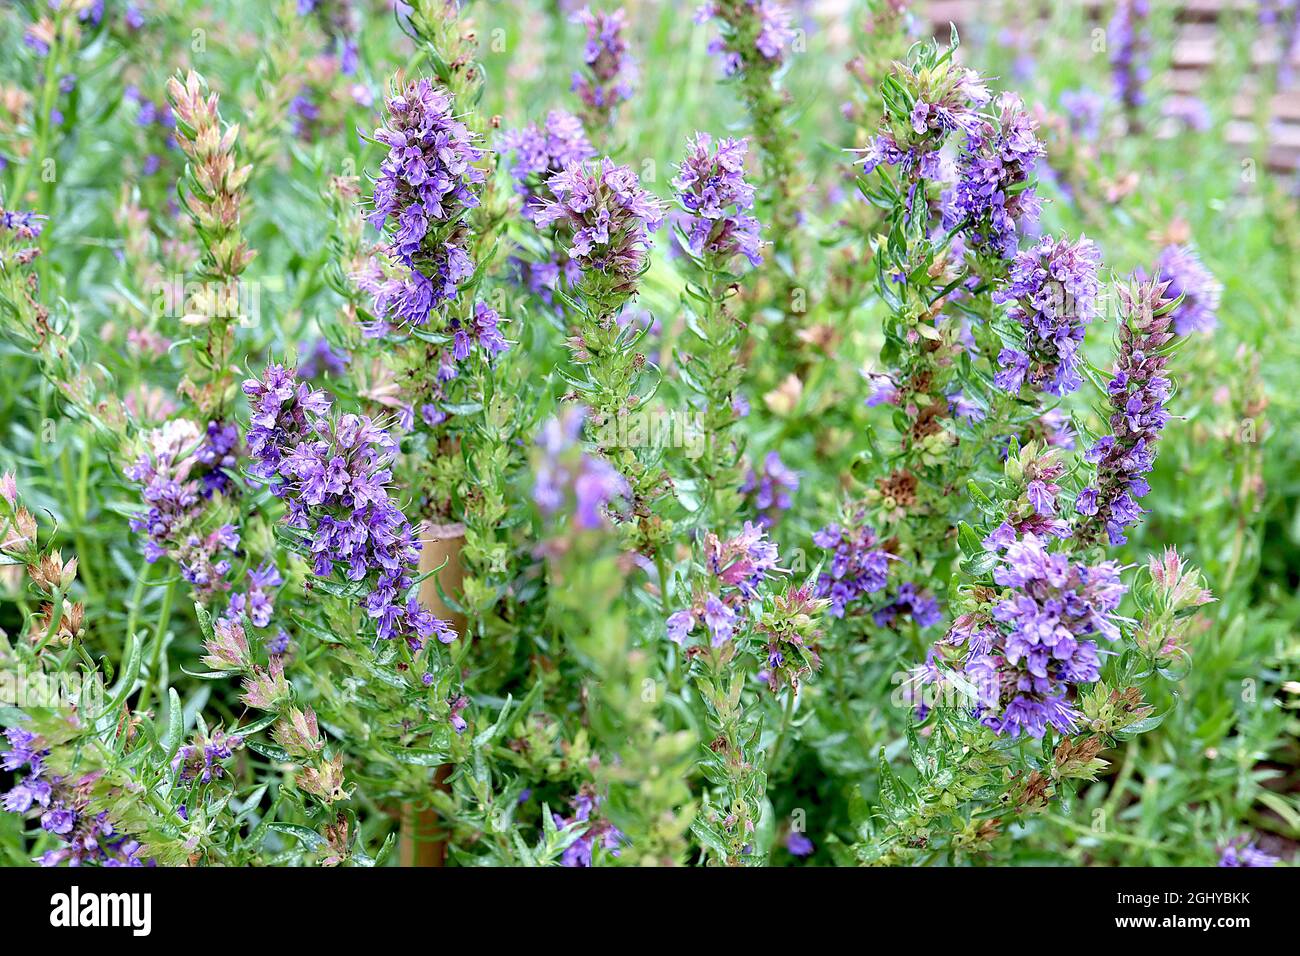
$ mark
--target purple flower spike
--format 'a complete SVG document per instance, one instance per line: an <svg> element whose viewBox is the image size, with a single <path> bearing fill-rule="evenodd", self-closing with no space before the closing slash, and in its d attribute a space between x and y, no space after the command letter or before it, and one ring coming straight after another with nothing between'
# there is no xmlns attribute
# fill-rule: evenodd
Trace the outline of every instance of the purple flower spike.
<svg viewBox="0 0 1300 956"><path fill-rule="evenodd" d="M642 188L634 171L605 157L597 164L573 164L547 181L556 199L537 210L535 221L539 227L555 224L566 233L569 241L568 253L583 271L601 273L616 292L631 292L644 267L647 253L652 244L651 235L662 223L664 214L659 200Z"/></svg>
<svg viewBox="0 0 1300 956"><path fill-rule="evenodd" d="M968 247L974 251L1010 260L1016 253L1018 231L1037 221L1040 207L1034 188L1025 186L1044 152L1044 147L1019 97L1005 92L996 101L997 119L981 119L967 130L967 141L957 161L957 183L945 196L944 228L949 230L961 227Z"/></svg>
<svg viewBox="0 0 1300 956"><path fill-rule="evenodd" d="M995 375L995 384L1014 395L1025 383L1059 397L1077 389L1082 382L1077 370L1079 362L1078 351L1088 325L1098 313L1100 252L1095 244L1084 237L1074 243L1045 237L1032 247L1018 254L1011 265L1008 287L994 294L995 302L1014 302L1008 314L1019 323L1025 334L1025 350L1004 349L999 356L1000 371Z"/></svg>
<svg viewBox="0 0 1300 956"><path fill-rule="evenodd" d="M520 195L524 197L524 213L533 219L541 206L553 198L546 185L548 180L575 163L580 164L596 155L579 118L561 109L548 112L544 125L531 124L521 129L507 132L502 140L502 150L512 154L509 172Z"/></svg>
<svg viewBox="0 0 1300 956"><path fill-rule="evenodd" d="M1083 538L1098 537L1103 528L1112 546L1126 543L1126 528L1137 523L1144 511L1136 502L1150 491L1146 477L1154 468L1156 444L1170 416L1164 406L1172 388L1165 371L1167 356L1160 351L1174 338L1165 283L1149 282L1132 289L1119 288L1122 319L1120 343L1114 374L1108 386L1111 434L1101 436L1085 454L1085 458L1097 466L1096 486L1085 487L1079 494L1075 505Z"/></svg>
<svg viewBox="0 0 1300 956"><path fill-rule="evenodd" d="M1050 726L1063 735L1074 732L1080 719L1069 697L1070 685L1095 682L1100 674L1100 657L1095 637L1114 640L1120 635L1114 615L1125 592L1117 562L1105 562L1092 566L1072 562L1067 554L1048 553L1046 539L1030 534L1008 544L993 578L1005 591L990 616L962 615L951 628L945 643L965 647L964 673L978 694L977 711L982 722L1001 735L1042 737Z"/></svg>
<svg viewBox="0 0 1300 956"><path fill-rule="evenodd" d="M623 35L627 25L627 14L621 9L606 12L584 7L573 18L586 29L586 40L583 53L585 70L574 72L571 89L576 92L584 105L584 115L593 131L609 124L618 105L632 97L635 66L628 51L628 45Z"/></svg>
<svg viewBox="0 0 1300 956"><path fill-rule="evenodd" d="M1223 287L1191 248L1183 245L1170 245L1163 249L1156 264L1157 279L1169 283L1165 297L1172 299L1183 297L1172 313L1174 333L1184 336L1199 332L1210 332L1217 326L1217 314Z"/></svg>
<svg viewBox="0 0 1300 956"><path fill-rule="evenodd" d="M580 530L595 530L606 526L605 512L615 499L630 494L630 488L622 475L604 459L593 457L582 450L580 441L586 410L579 406L572 406L561 416L547 421L538 439L541 456L535 470L533 497L541 512L548 516L558 513L572 500L574 504L574 523Z"/></svg>
<svg viewBox="0 0 1300 956"><path fill-rule="evenodd" d="M672 184L683 207L690 214L683 227L689 250L698 257L709 259L724 269L738 254L744 256L752 267L762 264L759 220L746 213L754 206L754 188L744 179L744 167L747 144L744 140L722 139L712 151L712 139L708 133L697 132L687 145L687 153Z"/></svg>
<svg viewBox="0 0 1300 956"><path fill-rule="evenodd" d="M272 492L286 503L289 526L304 530L304 543L317 577L329 577L339 570L347 580L366 584L362 607L376 623L379 636L386 640L402 638L413 648L420 648L431 637L448 644L457 636L449 624L436 618L409 595L418 568L420 545L413 528L391 498L392 460L398 446L390 434L366 417L353 414L330 415L328 398L295 379L294 371L272 364L261 378L243 383L253 409L248 438L255 474L269 482ZM272 568L258 570L262 582L279 577Z"/></svg>
<svg viewBox="0 0 1300 956"><path fill-rule="evenodd" d="M386 101L387 122L375 132L374 139L390 147L373 190L373 211L368 219L377 230L389 230L390 256L401 272L372 289L376 297L375 310L382 320L369 334L382 335L391 326L425 326L432 312L458 296L460 284L474 273L474 264L466 253L467 237L462 214L480 204L474 187L484 182L486 172L476 165L485 154L475 143L475 135L454 116L451 95L434 87L428 79L420 79Z"/></svg>

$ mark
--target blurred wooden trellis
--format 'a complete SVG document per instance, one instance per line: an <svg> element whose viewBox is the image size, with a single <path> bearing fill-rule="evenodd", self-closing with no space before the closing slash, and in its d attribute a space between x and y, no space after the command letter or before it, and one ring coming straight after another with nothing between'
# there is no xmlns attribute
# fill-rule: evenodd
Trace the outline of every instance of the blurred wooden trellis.
<svg viewBox="0 0 1300 956"><path fill-rule="evenodd" d="M1257 36L1251 51L1253 73L1243 78L1233 104L1234 117L1226 127L1227 140L1247 152L1253 149L1259 118L1257 114L1261 71L1267 76L1276 71L1279 57L1289 47L1289 61L1294 76L1289 89L1280 89L1270 98L1268 128L1270 141L1264 158L1268 167L1282 173L1300 170L1300 44L1290 44L1281 27L1275 26ZM1161 0L1152 4L1174 12L1177 35L1168 57L1169 72L1160 79L1168 94L1167 106L1194 110L1205 72L1212 67L1223 43L1219 20L1227 13L1257 20L1261 7L1270 0ZM1014 12L1021 22L1036 9L1044 10L1047 5L1028 0L1009 3L998 0L933 0L918 6L937 35L944 37L950 21L960 29L984 23L1007 24L1007 12ZM1062 0L1082 6L1095 21L1104 26L1115 6L1115 0Z"/></svg>

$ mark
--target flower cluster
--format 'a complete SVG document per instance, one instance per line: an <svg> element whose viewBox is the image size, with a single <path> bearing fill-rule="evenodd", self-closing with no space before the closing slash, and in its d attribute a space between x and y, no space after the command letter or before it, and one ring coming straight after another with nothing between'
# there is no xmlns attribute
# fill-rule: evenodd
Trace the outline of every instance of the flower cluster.
<svg viewBox="0 0 1300 956"><path fill-rule="evenodd" d="M879 627L894 627L900 618L906 617L911 619L918 628L926 628L939 623L943 619L937 600L929 593L919 588L911 582L904 582L896 591L888 604L872 612L873 622Z"/></svg>
<svg viewBox="0 0 1300 956"><path fill-rule="evenodd" d="M1022 535L1032 535L1042 538L1049 536L1061 539L1070 538L1072 531L1070 524L1059 515L1057 501L1061 489L1058 482L1066 469L1059 450L1046 442L1029 441L1014 455L1008 455L1004 470L1007 478L1024 490L1017 497L1008 502L1006 519L983 540L984 547L991 551L1002 551Z"/></svg>
<svg viewBox="0 0 1300 956"><path fill-rule="evenodd" d="M541 456L535 467L533 498L543 515L551 516L565 508L572 499L574 503L574 522L579 529L592 530L604 527L604 512L615 499L630 495L630 487L622 475L607 461L582 451L581 438L587 409L572 405L562 416L551 419L542 428L537 441Z"/></svg>
<svg viewBox="0 0 1300 956"><path fill-rule="evenodd" d="M964 648L964 676L975 685L980 721L1000 735L1042 737L1049 725L1064 735L1073 732L1080 718L1069 697L1069 685L1096 682L1101 671L1096 637L1114 640L1120 635L1113 616L1126 590L1115 561L1089 565L1071 562L1068 555L1048 552L1044 539L1029 534L1008 546L993 577L1004 590L989 612L979 610L959 616L946 637L947 644Z"/></svg>
<svg viewBox="0 0 1300 956"><path fill-rule="evenodd" d="M1171 299L1182 297L1172 312L1173 328L1176 334L1184 336L1197 332L1211 332L1217 324L1217 313L1223 287L1200 259L1191 247L1184 245L1169 245L1163 249L1156 263L1156 279L1168 283L1167 297Z"/></svg>
<svg viewBox="0 0 1300 956"><path fill-rule="evenodd" d="M642 188L635 172L630 167L617 165L607 157L596 164L575 163L549 179L548 184L556 199L538 208L534 221L539 227L556 224L568 235L568 253L585 273L600 273L613 292L630 293L644 268L647 253L652 244L651 235L663 222L663 211L659 200Z"/></svg>
<svg viewBox="0 0 1300 956"><path fill-rule="evenodd" d="M687 153L672 184L683 207L689 215L682 226L687 246L692 253L719 268L726 268L736 255L743 255L753 267L760 265L760 224L755 217L746 212L754 207L754 188L744 178L747 144L745 140L723 139L712 150L713 140L707 132L697 132L687 145Z"/></svg>
<svg viewBox="0 0 1300 956"><path fill-rule="evenodd" d="M509 345L500 331L500 315L482 301L475 303L472 315L465 324L453 318L450 323L453 339L452 356L458 362L463 362L469 357L473 348L478 347L489 360L508 350Z"/></svg>
<svg viewBox="0 0 1300 956"><path fill-rule="evenodd" d="M363 607L376 622L379 636L384 639L403 638L415 649L433 635L446 644L456 639L454 630L422 607L414 595L408 596L418 564L420 546L413 529L391 497L391 460L397 448L392 437L366 417L353 414L329 415L329 398L297 381L292 371L278 364L267 367L262 379L247 380L243 387L253 409L247 439L256 475L267 481L273 494L285 501L290 526L302 530L315 575L329 578L338 567L349 581L366 583Z"/></svg>
<svg viewBox="0 0 1300 956"><path fill-rule="evenodd" d="M561 286L574 287L582 277L581 266L562 250L556 250L542 260L528 260L517 256L511 258L510 263L516 281L548 305L554 304L554 290Z"/></svg>
<svg viewBox="0 0 1300 956"><path fill-rule="evenodd" d="M1254 868L1275 866L1280 862L1279 857L1259 849L1255 843L1244 835L1229 842L1221 851L1217 867L1239 867Z"/></svg>
<svg viewBox="0 0 1300 956"><path fill-rule="evenodd" d="M674 643L682 644L699 623L703 623L709 632L712 646L719 647L733 637L742 613L758 595L758 588L770 574L777 571L778 550L776 544L767 539L766 533L761 526L746 522L742 531L732 538L723 541L712 531L705 538L705 560L711 579L711 587L696 591L690 607L673 613L667 620L667 635Z"/></svg>
<svg viewBox="0 0 1300 956"><path fill-rule="evenodd" d="M239 592L232 594L225 617L233 619L246 615L256 627L265 627L270 624L273 607L272 590L282 584L283 580L276 566L268 562L248 572L249 587L247 593Z"/></svg>
<svg viewBox="0 0 1300 956"><path fill-rule="evenodd" d="M799 474L785 465L776 451L770 451L764 458L760 469L749 468L740 490L742 495L752 496L752 503L760 515L760 524L767 528L774 527L782 512L789 510L792 504L792 494L799 489Z"/></svg>
<svg viewBox="0 0 1300 956"><path fill-rule="evenodd" d="M1039 159L1045 151L1031 119L1018 96L1005 92L995 100L996 116L983 116L969 133L957 160L956 183L945 196L944 227L950 230L961 228L969 250L1011 260L1017 249L1017 228L1037 221L1040 206L1034 186L1027 185Z"/></svg>
<svg viewBox="0 0 1300 956"><path fill-rule="evenodd" d="M766 656L757 677L775 694L784 685L796 690L801 679L821 667L821 659L815 640L821 633L818 627L819 616L830 604L829 599L816 597L814 585L806 584L797 587L792 585L782 594L775 595L772 600L772 610L761 615L755 630L756 635L766 643Z"/></svg>
<svg viewBox="0 0 1300 956"><path fill-rule="evenodd" d="M586 37L583 56L586 71L574 71L571 89L576 92L584 105L584 116L590 128L594 130L608 126L618 105L632 96L635 68L623 35L627 25L627 14L620 8L610 12L592 11L589 6L575 13L574 21L585 27Z"/></svg>
<svg viewBox="0 0 1300 956"><path fill-rule="evenodd" d="M1102 436L1085 452L1085 458L1097 466L1096 483L1081 490L1076 501L1081 537L1090 541L1104 527L1111 545L1123 544L1127 540L1124 529L1136 523L1144 511L1136 502L1151 490L1145 476L1153 470L1157 441L1170 416L1163 405L1171 391L1171 383L1164 371L1169 357L1162 350L1174 337L1165 284L1154 281L1119 290L1122 320L1115 370L1107 389L1111 408L1110 433Z"/></svg>
<svg viewBox="0 0 1300 956"><path fill-rule="evenodd" d="M192 743L180 747L172 761L172 770L178 773L181 784L207 784L224 776L225 771L220 762L231 757L234 751L243 746L242 736L227 734L218 729L209 735L197 734Z"/></svg>
<svg viewBox="0 0 1300 956"><path fill-rule="evenodd" d="M479 205L474 187L484 182L486 172L475 164L485 156L468 127L454 116L451 94L435 88L428 79L419 79L386 100L387 123L375 131L374 138L390 148L373 191L373 211L368 219L378 229L390 228L390 256L404 268L405 274L391 277L376 297L375 311L381 318L369 332L373 335L385 334L390 315L398 327L426 325L433 310L456 297L461 283L475 272L466 248L465 226L461 222L464 212Z"/></svg>
<svg viewBox="0 0 1300 956"><path fill-rule="evenodd" d="M139 485L147 510L130 519L131 530L144 535L144 556L150 564L167 555L177 562L198 598L206 604L215 594L229 589L230 559L237 553L241 539L237 527L226 522L210 530L204 528L211 513L205 499L226 486L230 476L222 469L229 455L220 453L221 446L212 444L213 430L201 440L197 427L186 419L177 419L146 435L147 448L125 474ZM218 426L215 432L224 443L224 429Z"/></svg>
<svg viewBox="0 0 1300 956"><path fill-rule="evenodd" d="M64 844L41 855L38 860L42 866L98 864L109 867L135 867L153 864L140 859L141 844L128 835L119 832L106 812L94 813L89 810L89 791L98 774L89 774L75 781L51 774L45 763L51 752L36 735L20 727L10 727L4 731L10 748L0 752L0 769L23 774L0 800L5 811L18 814L33 812L39 815L41 828Z"/></svg>
<svg viewBox="0 0 1300 956"><path fill-rule="evenodd" d="M41 235L47 217L29 211L9 210L0 205L0 236L4 241L0 253L0 269L7 269L11 261L20 267L29 265L40 253L39 246L23 244L30 242L34 243Z"/></svg>
<svg viewBox="0 0 1300 956"><path fill-rule="evenodd" d="M890 554L878 539L874 529L859 521L854 527L846 528L834 522L814 534L813 541L816 546L831 553L830 566L821 573L816 584L817 596L830 599L829 613L832 617L843 618L849 606L865 595L875 593L884 589L888 581Z"/></svg>
<svg viewBox="0 0 1300 956"><path fill-rule="evenodd" d="M995 376L995 385L1009 392L1018 393L1027 380L1032 387L1061 397L1075 390L1083 382L1078 372L1078 350L1087 326L1098 313L1100 251L1094 243L1084 237L1073 243L1044 236L1036 245L1017 254L1011 266L1008 286L995 294L995 301L1013 303L1008 315L1019 323L1025 335L1024 349L1003 348L998 356L999 371Z"/></svg>
<svg viewBox="0 0 1300 956"><path fill-rule="evenodd" d="M709 52L719 57L724 75L733 75L749 63L760 62L774 69L784 62L787 49L792 47L795 37L789 10L776 0L707 0L696 12L695 21L701 24L713 19L718 21L723 35L709 42Z"/></svg>
<svg viewBox="0 0 1300 956"><path fill-rule="evenodd" d="M339 377L345 374L352 357L344 350L335 349L324 336L319 336L307 347L305 356L299 363L299 374L304 379L311 380L322 376Z"/></svg>
<svg viewBox="0 0 1300 956"><path fill-rule="evenodd" d="M200 476L203 497L210 498L217 493L228 496L237 491L233 478L238 468L240 444L238 427L233 423L210 421L207 426L205 438L195 453L195 457L203 469Z"/></svg>
<svg viewBox="0 0 1300 956"><path fill-rule="evenodd" d="M303 17L316 15L329 39L330 55L338 57L339 68L344 74L353 75L357 70L359 56L356 35L360 29L359 14L351 0L297 0L297 14Z"/></svg>
<svg viewBox="0 0 1300 956"><path fill-rule="evenodd" d="M619 856L619 848L625 841L624 835L599 812L602 801L590 784L584 784L570 801L574 813L568 818L552 813L554 824L561 829L570 827L582 833L564 852L561 861L565 867L591 867L594 848L600 846L614 856Z"/></svg>
<svg viewBox="0 0 1300 956"><path fill-rule="evenodd" d="M502 150L513 154L508 170L517 191L523 198L523 212L531 219L550 196L547 181L573 164L582 163L596 155L579 119L571 113L558 109L549 111L543 125L531 124L521 129L507 132L502 140Z"/></svg>
<svg viewBox="0 0 1300 956"><path fill-rule="evenodd" d="M1095 91L1085 87L1063 91L1060 96L1060 104L1066 115L1070 131L1076 136L1087 142L1095 141L1100 134L1106 103L1105 97Z"/></svg>
<svg viewBox="0 0 1300 956"><path fill-rule="evenodd" d="M975 71L957 65L949 59L941 68L917 70L906 64L898 63L889 81L908 93L915 102L909 113L895 115L888 113L883 117L880 130L863 151L864 171L869 174L879 166L900 166L908 178L916 177L937 181L947 177L940 150L951 134L960 130L969 136L979 133L985 121L977 111L989 103L990 95L982 78Z"/></svg>
<svg viewBox="0 0 1300 956"><path fill-rule="evenodd" d="M148 150L142 164L141 171L144 176L152 176L162 168L162 151L179 149L174 132L176 128L176 118L171 108L165 103L157 103L145 96L135 85L125 88L123 99L136 105L135 125L142 131L148 142Z"/></svg>

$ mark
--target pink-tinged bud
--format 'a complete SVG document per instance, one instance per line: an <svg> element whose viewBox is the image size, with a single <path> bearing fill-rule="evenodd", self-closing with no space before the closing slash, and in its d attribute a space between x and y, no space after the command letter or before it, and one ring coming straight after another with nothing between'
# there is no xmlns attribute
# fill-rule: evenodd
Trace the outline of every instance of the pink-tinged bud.
<svg viewBox="0 0 1300 956"><path fill-rule="evenodd" d="M273 728L272 734L277 744L294 757L307 758L321 751L325 744L320 737L316 716L309 706L305 711L291 707L286 718L282 718Z"/></svg>
<svg viewBox="0 0 1300 956"><path fill-rule="evenodd" d="M267 711L279 710L280 705L290 699L290 689L283 673L283 663L277 658L273 658L268 671L254 665L253 674L244 680L243 687L245 691L240 700L251 708Z"/></svg>
<svg viewBox="0 0 1300 956"><path fill-rule="evenodd" d="M0 551L15 555L26 555L34 551L37 531L35 519L26 508L19 506L11 519L0 524Z"/></svg>
<svg viewBox="0 0 1300 956"><path fill-rule="evenodd" d="M297 778L298 785L305 792L315 796L323 802L328 804L340 800L346 799L348 795L344 788L344 778L342 757L337 755L331 759L321 761L318 765L305 767Z"/></svg>
<svg viewBox="0 0 1300 956"><path fill-rule="evenodd" d="M1153 555L1149 560L1148 569L1154 585L1172 611L1178 611L1201 606L1215 600L1212 593L1202 586L1202 575L1197 569L1184 566L1181 558L1173 547L1167 547L1162 556L1158 559Z"/></svg>
<svg viewBox="0 0 1300 956"><path fill-rule="evenodd" d="M16 507L18 492L15 476L13 472L6 472L0 478L0 496L7 502L11 509Z"/></svg>
<svg viewBox="0 0 1300 956"><path fill-rule="evenodd" d="M242 624L237 621L229 621L222 619L214 623L214 637L204 642L204 647L209 653L202 658L203 663L214 670L246 670L251 663L247 638Z"/></svg>

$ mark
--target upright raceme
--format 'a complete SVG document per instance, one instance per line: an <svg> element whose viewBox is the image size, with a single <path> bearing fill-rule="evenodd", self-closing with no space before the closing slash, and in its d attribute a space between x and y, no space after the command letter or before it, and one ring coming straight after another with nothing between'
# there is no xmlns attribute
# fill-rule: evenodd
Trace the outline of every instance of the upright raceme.
<svg viewBox="0 0 1300 956"><path fill-rule="evenodd" d="M756 218L748 213L754 206L754 188L745 180L746 141L727 138L720 141L714 149L711 135L698 131L687 145L687 153L672 184L682 206L690 215L683 227L689 251L717 268L726 268L736 256L743 256L752 267L762 264L760 225Z"/></svg>
<svg viewBox="0 0 1300 956"><path fill-rule="evenodd" d="M1094 243L1082 237L1076 243L1045 237L1035 245L1015 256L1006 289L994 294L994 301L1013 303L1008 315L1019 323L1024 335L1024 349L1004 348L997 357L1000 370L995 377L995 384L1009 392L1018 393L1024 384L1060 396L1075 391L1081 383L1078 352L1088 325L1098 313L1100 251Z"/></svg>
<svg viewBox="0 0 1300 956"><path fill-rule="evenodd" d="M524 214L533 219L546 202L554 198L549 191L548 180L572 165L584 162L596 155L580 120L571 113L559 109L550 111L542 124L530 124L523 128L506 133L502 140L502 150L511 153L509 172L517 190L524 199Z"/></svg>
<svg viewBox="0 0 1300 956"><path fill-rule="evenodd" d="M538 226L557 225L564 230L568 252L586 274L599 274L601 292L624 297L634 291L636 282L646 265L646 256L652 244L651 234L662 224L664 214L660 201L642 188L636 174L630 167L617 165L608 157L597 162L574 164L549 179L547 183L556 199L538 209L534 219Z"/></svg>
<svg viewBox="0 0 1300 956"><path fill-rule="evenodd" d="M262 378L245 381L244 389L254 409L247 438L256 474L267 481L273 494L285 501L290 526L304 531L303 544L319 577L331 577L337 569L349 581L365 583L364 609L375 621L380 638L402 638L418 650L431 635L448 644L455 639L455 630L422 608L411 591L418 566L420 546L413 529L390 496L391 462L397 446L391 436L367 417L351 414L329 415L330 399L295 379L293 371L279 365L268 366Z"/></svg>
<svg viewBox="0 0 1300 956"><path fill-rule="evenodd" d="M1156 264L1156 278L1168 283L1166 298L1181 299L1172 311L1173 329L1177 335L1189 335L1196 332L1210 332L1217 326L1217 314L1222 292L1222 285L1204 264L1191 247L1184 245L1169 245L1162 250Z"/></svg>
<svg viewBox="0 0 1300 956"><path fill-rule="evenodd" d="M1085 487L1077 496L1078 534L1086 540L1098 537L1103 528L1112 546L1126 543L1125 529L1137 523L1144 511L1136 502L1151 490L1145 476L1154 468L1156 445L1169 416L1163 404L1171 392L1171 383L1165 372L1168 356L1162 351L1174 336L1166 285L1153 281L1119 289L1122 322L1119 334L1119 349L1114 374L1109 384L1110 434L1104 435L1086 451L1086 459L1096 465L1096 483Z"/></svg>
<svg viewBox="0 0 1300 956"><path fill-rule="evenodd" d="M1045 150L1019 96L1005 92L993 103L996 111L992 116L984 116L968 130L966 142L957 160L956 182L947 197L943 223L946 229L961 229L970 250L1007 261L1013 258L1017 250L1019 230L1037 221L1040 207L1034 187L1027 184Z"/></svg>
<svg viewBox="0 0 1300 956"><path fill-rule="evenodd" d="M1150 0L1117 0L1115 11L1108 25L1107 36L1110 52L1110 61L1118 98L1130 121L1134 120L1137 108L1145 102L1144 86L1150 80L1149 49L1150 39L1148 21L1150 14Z"/></svg>
<svg viewBox="0 0 1300 956"><path fill-rule="evenodd" d="M584 70L573 73L572 88L583 102L583 116L593 133L609 125L619 104L632 97L635 69L624 34L627 24L626 13L621 9L605 12L585 7L575 15L575 21L585 27L586 39L583 51Z"/></svg>
<svg viewBox="0 0 1300 956"><path fill-rule="evenodd" d="M696 21L702 23L712 19L718 22L722 36L710 42L709 51L719 57L724 74L732 75L754 60L764 62L773 68L781 65L795 36L788 9L776 0L709 0L697 10Z"/></svg>
<svg viewBox="0 0 1300 956"><path fill-rule="evenodd" d="M422 78L386 100L387 123L375 131L374 138L390 148L373 191L373 210L369 219L376 229L387 230L390 258L402 268L377 290L375 310L380 321L371 332L377 336L391 327L424 326L433 311L457 296L460 285L474 273L474 264L469 255L467 229L462 220L466 211L480 204L474 187L484 183L485 171L477 165L486 154L476 144L476 136L454 115L451 95Z"/></svg>

